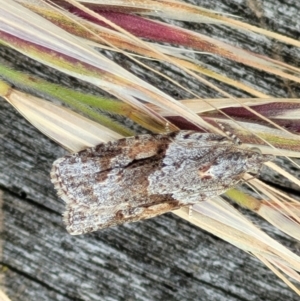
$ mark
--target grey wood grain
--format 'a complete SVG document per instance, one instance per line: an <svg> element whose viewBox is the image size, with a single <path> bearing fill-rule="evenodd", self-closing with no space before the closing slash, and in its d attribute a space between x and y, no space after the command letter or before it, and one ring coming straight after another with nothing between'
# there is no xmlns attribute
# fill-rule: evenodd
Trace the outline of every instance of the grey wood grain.
<svg viewBox="0 0 300 301"><path fill-rule="evenodd" d="M259 300L296 300L300 298L258 261L234 247L193 226L170 213L150 220L109 229L83 236L72 237L66 232L61 216L65 205L56 195L50 182L49 173L52 162L66 152L39 132L25 120L4 100L0 98L0 186L4 219L1 229L1 236L3 240L3 252L1 262L4 279L3 286L12 301L59 300L65 301L124 300L196 300L211 301L228 300L232 301ZM261 2L263 15L258 17L245 1L223 1L218 2L204 1L196 2L207 7L242 16L249 22L256 24L295 38L299 38L300 26L299 16L300 10L299 0L272 1L268 0ZM258 36L210 25L189 24L194 30L220 37L224 40L272 56L279 56L285 61L299 66L300 51L291 46L282 45ZM264 92L276 96L292 97L299 96L299 87L272 76L229 61L201 56L205 62L213 64L214 68L250 84ZM188 97L187 93L127 62L120 54L113 59L177 98ZM200 93L204 97L213 97L218 95L187 76L182 76L180 71L172 67L162 67L154 63L159 68L163 68L177 80ZM299 254L299 244L262 221L256 220L266 231ZM245 95L230 87L221 86L236 96ZM63 76L63 81L72 87L73 81ZM38 67L32 67L31 72L37 72ZM22 67L30 69L28 62ZM9 60L3 53L2 58ZM294 193L300 193L292 187ZM61 81L58 74L57 81ZM253 215L248 216L255 220Z"/></svg>

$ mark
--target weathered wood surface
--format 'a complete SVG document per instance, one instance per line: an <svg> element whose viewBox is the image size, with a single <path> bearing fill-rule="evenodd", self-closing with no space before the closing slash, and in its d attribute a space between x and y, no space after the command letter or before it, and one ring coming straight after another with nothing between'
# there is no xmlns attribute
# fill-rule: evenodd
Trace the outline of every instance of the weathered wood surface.
<svg viewBox="0 0 300 301"><path fill-rule="evenodd" d="M4 100L0 99L0 199L4 217L1 227L3 246L1 262L4 279L3 287L12 301L21 300L46 300L76 301L113 300L196 300L211 301L228 300L232 301L249 300L299 300L298 296L285 286L281 281L259 262L236 248L206 233L171 214L138 223L126 225L83 236L72 237L65 230L61 216L65 205L56 195L49 178L49 173L52 162L66 152L40 133L27 122ZM267 24L267 28L277 31L297 39L300 31L300 2L296 0L273 1L265 0L263 4L263 17L251 21L255 24ZM277 96L290 97L299 96L299 88L261 72L254 71L226 60L217 60L212 57L205 60L215 63L216 68L252 84L264 92ZM197 30L221 36L226 40L230 37L234 42L271 56L278 55L285 61L299 64L299 51L289 46L282 46L279 53L267 39L241 33L235 33L229 29L215 29L211 26L193 25ZM245 1L225 1L218 1L218 9L231 13L243 16L250 21L254 14ZM262 226L283 243L297 252L299 244L261 222ZM199 90L204 97L212 97L214 93L187 78L179 76L180 80L191 88ZM150 75L148 80L169 91L175 95L177 90L164 81L156 80ZM283 185L278 178L273 178L274 182ZM213 8L211 2L207 1L207 7ZM234 89L226 87L227 91L234 93ZM141 72L138 67L134 67L137 73ZM170 68L173 73L178 72Z"/></svg>

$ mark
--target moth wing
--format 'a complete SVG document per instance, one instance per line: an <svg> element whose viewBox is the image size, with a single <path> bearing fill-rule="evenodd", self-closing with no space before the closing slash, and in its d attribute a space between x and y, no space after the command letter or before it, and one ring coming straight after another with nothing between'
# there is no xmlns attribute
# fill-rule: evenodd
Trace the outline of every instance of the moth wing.
<svg viewBox="0 0 300 301"><path fill-rule="evenodd" d="M183 131L164 135L144 135L124 139L99 145L59 159L54 162L51 174L51 179L59 195L66 203L67 210L63 217L71 234L85 233L127 222L131 222L155 216L176 209L189 203L178 201L179 197L156 193L148 195L149 175L158 169L171 142L193 151L193 147L200 148L206 148L210 145L219 144L223 138L216 135L195 133L191 131Z"/></svg>
<svg viewBox="0 0 300 301"><path fill-rule="evenodd" d="M71 205L67 206L67 210L64 214L64 221L67 226L67 231L73 235L77 235L91 232L105 228L118 225L129 222L135 222L141 220L150 218L179 208L184 205L168 196L156 195L158 196L151 196L151 199L143 199L143 204L149 204L146 206L144 205L131 207L131 205L127 206L123 204L117 207L91 209L91 208L81 210Z"/></svg>
<svg viewBox="0 0 300 301"><path fill-rule="evenodd" d="M121 172L125 167L133 162L152 157L163 152L169 140L168 136L164 135L140 135L142 136L126 138L111 142L101 144L64 157L57 160L53 163L51 174L51 180L60 197L65 201L67 205L71 203L84 204L88 204L92 201L96 202L97 195L93 196L93 192L96 191L96 187L101 188L106 191L110 189L109 185L117 185L117 181L121 181ZM111 201L108 198L107 202Z"/></svg>

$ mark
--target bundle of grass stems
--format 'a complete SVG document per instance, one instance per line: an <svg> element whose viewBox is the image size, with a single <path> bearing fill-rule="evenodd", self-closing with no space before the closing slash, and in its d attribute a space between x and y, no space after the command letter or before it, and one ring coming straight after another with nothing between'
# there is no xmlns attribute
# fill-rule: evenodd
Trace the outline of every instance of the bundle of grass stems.
<svg viewBox="0 0 300 301"><path fill-rule="evenodd" d="M100 143L143 133L163 133L184 129L188 129L225 135L229 133L238 137L245 146L258 148L262 153L284 158L296 169L300 168L295 159L300 157L300 100L295 98L275 98L225 74L218 74L209 62L226 59L251 69L257 69L271 76L277 76L287 82L300 83L300 69L278 60L237 47L193 30L183 28L184 22L231 28L242 32L272 39L295 48L300 47L300 41L243 22L238 16L233 16L178 1L127 0L0 0L0 38L2 46L12 50L44 66L77 79L104 92L102 96L69 88L13 67L4 60L0 61L1 95L39 130L71 152L75 152ZM294 283L300 281L300 257L269 236L232 206L234 202L258 215L294 239L300 240L300 206L295 198L252 175L244 174L244 183L219 196L196 205L191 209L181 208L173 213L258 258L293 290L300 295L300 291ZM300 180L284 169L275 160L264 164L263 170L277 174L291 182L299 190ZM214 92L217 98L208 98L195 88L205 86ZM135 67L128 71L110 58L118 57ZM173 96L155 86L157 81L173 88ZM150 74L152 85L136 74ZM181 75L173 78L171 73L163 70L171 70ZM181 77L190 79L178 81Z"/></svg>

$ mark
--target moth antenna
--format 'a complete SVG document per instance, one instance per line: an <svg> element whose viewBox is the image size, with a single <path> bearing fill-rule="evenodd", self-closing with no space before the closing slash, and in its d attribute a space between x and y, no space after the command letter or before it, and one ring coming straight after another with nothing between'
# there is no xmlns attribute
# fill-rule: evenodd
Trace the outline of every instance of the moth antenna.
<svg viewBox="0 0 300 301"><path fill-rule="evenodd" d="M240 139L234 134L231 132L226 130L225 128L221 123L217 122L218 125L225 134L227 136L232 140L235 145L241 145L242 143Z"/></svg>

